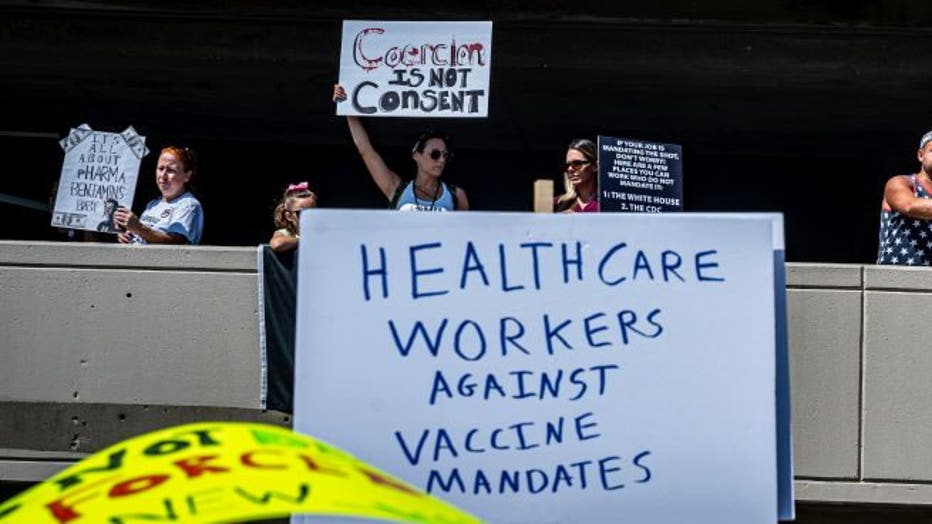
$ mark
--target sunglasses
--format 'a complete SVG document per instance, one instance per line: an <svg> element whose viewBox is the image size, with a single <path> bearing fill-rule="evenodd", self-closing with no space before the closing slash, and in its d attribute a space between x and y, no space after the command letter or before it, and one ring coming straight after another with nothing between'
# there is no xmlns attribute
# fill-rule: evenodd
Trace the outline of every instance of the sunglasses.
<svg viewBox="0 0 932 524"><path fill-rule="evenodd" d="M569 171L571 167L574 169L578 169L593 162L589 160L583 160L577 159L570 161L564 163L564 171Z"/></svg>
<svg viewBox="0 0 932 524"><path fill-rule="evenodd" d="M429 156L432 160L438 160L442 157L447 160L453 157L453 153L451 151L435 149L430 151Z"/></svg>

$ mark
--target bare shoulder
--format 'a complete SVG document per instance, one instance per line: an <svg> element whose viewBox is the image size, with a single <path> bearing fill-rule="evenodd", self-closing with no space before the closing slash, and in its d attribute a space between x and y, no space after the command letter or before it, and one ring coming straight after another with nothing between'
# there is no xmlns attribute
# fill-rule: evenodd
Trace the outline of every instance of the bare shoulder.
<svg viewBox="0 0 932 524"><path fill-rule="evenodd" d="M889 178L886 183L886 187L895 186L905 186L912 187L912 175L896 175Z"/></svg>
<svg viewBox="0 0 932 524"><path fill-rule="evenodd" d="M462 211L469 210L469 205L465 190L458 186L454 186L454 201L456 204L456 209Z"/></svg>
<svg viewBox="0 0 932 524"><path fill-rule="evenodd" d="M913 192L913 177L910 175L897 175L888 179L885 185L885 195L889 195L896 192L906 191Z"/></svg>

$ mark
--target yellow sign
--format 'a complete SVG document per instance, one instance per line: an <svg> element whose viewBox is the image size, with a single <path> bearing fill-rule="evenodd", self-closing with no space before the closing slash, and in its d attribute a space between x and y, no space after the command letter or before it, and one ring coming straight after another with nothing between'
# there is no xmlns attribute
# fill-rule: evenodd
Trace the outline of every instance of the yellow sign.
<svg viewBox="0 0 932 524"><path fill-rule="evenodd" d="M278 517L290 514L310 514L368 518L397 522L449 524L479 523L478 519L387 474L324 442L277 427L259 424L218 422L189 424L142 435L110 447L74 465L42 483L0 505L0 524L17 523L41 524L124 523L148 521L186 523L231 522Z"/></svg>

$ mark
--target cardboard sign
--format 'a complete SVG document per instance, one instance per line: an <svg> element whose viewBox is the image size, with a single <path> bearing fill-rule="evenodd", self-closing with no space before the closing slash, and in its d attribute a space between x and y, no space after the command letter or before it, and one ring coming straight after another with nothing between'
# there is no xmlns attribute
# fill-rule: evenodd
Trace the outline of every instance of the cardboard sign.
<svg viewBox="0 0 932 524"><path fill-rule="evenodd" d="M662 212L683 211L682 147L675 144L666 144L603 136L598 136L598 143L600 211L637 212L657 213Z"/></svg>
<svg viewBox="0 0 932 524"><path fill-rule="evenodd" d="M489 83L492 53L492 22L417 22L343 21L339 82L346 90L348 99L336 105L338 115L421 117L486 117L488 113Z"/></svg>
<svg viewBox="0 0 932 524"><path fill-rule="evenodd" d="M777 410L777 460L778 482L778 508L780 520L790 521L795 520L795 498L793 448L791 414L790 366L789 354L786 272L786 263L782 214L773 214L772 218L774 226L774 285L775 307L776 350Z"/></svg>
<svg viewBox="0 0 932 524"><path fill-rule="evenodd" d="M118 206L131 208L141 160L148 152L145 143L145 137L139 136L131 126L121 133L94 131L86 123L77 128L73 128L68 136L60 141L60 145L66 151L51 224L55 227L113 233L117 233L118 229L113 222L113 214Z"/></svg>
<svg viewBox="0 0 932 524"><path fill-rule="evenodd" d="M491 522L521 523L714 522L750 524L775 522L778 516L776 449L774 242L771 216L744 216L580 214L569 215L462 213L427 217L385 212L311 210L302 215L296 363L295 428L342 444L354 454Z"/></svg>
<svg viewBox="0 0 932 524"><path fill-rule="evenodd" d="M776 348L775 360L776 370L776 423L778 515L780 521L791 521L795 519L795 498L791 412L790 366L788 340L786 270L783 215L779 213L746 213L741 216L754 216L771 220L773 231L774 280ZM731 216L728 214L712 214L706 216Z"/></svg>
<svg viewBox="0 0 932 524"><path fill-rule="evenodd" d="M475 524L479 520L386 474L327 443L277 427L251 423L208 422L163 429L119 443L93 455L10 500L0 503L0 523L71 524L111 522L242 522L300 513L394 521L401 515L406 522L464 524Z"/></svg>

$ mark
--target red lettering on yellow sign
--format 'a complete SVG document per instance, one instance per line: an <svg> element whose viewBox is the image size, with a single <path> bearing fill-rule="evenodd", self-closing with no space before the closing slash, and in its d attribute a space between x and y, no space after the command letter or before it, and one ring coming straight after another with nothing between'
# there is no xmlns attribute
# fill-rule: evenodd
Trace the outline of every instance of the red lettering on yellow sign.
<svg viewBox="0 0 932 524"><path fill-rule="evenodd" d="M287 466L283 464L279 464L259 463L255 461L254 456L261 453L278 456L282 454L273 450L256 450L243 453L240 458L240 461L244 466L259 469L273 469L278 470L283 469L287 469Z"/></svg>
<svg viewBox="0 0 932 524"><path fill-rule="evenodd" d="M225 467L220 466L208 465L207 462L218 458L218 455L204 455L175 461L173 464L180 468L186 474L188 478L193 478L198 477L206 473L225 473L231 470Z"/></svg>
<svg viewBox="0 0 932 524"><path fill-rule="evenodd" d="M110 476L86 485L46 505L52 515L60 524L64 524L82 516L76 511L75 507L80 503L90 499L96 497L98 493L87 493L98 486L114 479L116 476Z"/></svg>
<svg viewBox="0 0 932 524"><path fill-rule="evenodd" d="M114 498L128 496L143 492L153 488L167 481L171 477L168 475L150 475L133 478L116 484L110 489L108 495L110 498Z"/></svg>
<svg viewBox="0 0 932 524"><path fill-rule="evenodd" d="M362 473L373 483L377 485L397 490L407 494L420 497L421 495L418 491L406 485L378 473L359 466L358 470Z"/></svg>
<svg viewBox="0 0 932 524"><path fill-rule="evenodd" d="M306 455L298 454L299 458L302 460L309 470L316 473L327 474L343 477L346 476L346 472L336 469L319 465L314 459Z"/></svg>
<svg viewBox="0 0 932 524"><path fill-rule="evenodd" d="M47 507L58 522L63 524L80 517L81 515L75 510L73 506L67 506L64 499L60 499L47 504Z"/></svg>

